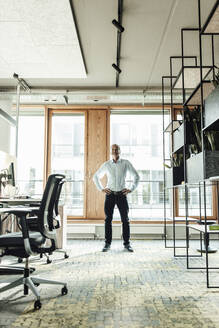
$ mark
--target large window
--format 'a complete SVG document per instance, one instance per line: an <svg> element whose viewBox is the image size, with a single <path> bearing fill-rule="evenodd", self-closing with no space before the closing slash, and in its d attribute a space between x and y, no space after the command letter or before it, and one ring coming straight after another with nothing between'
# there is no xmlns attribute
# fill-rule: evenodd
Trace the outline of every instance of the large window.
<svg viewBox="0 0 219 328"><path fill-rule="evenodd" d="M65 198L65 204L68 209L68 215L75 216L83 216L84 212L84 133L85 119L84 114L72 113L52 113L52 131L51 154L51 173L63 173L66 177L67 181L64 186L63 195Z"/></svg>
<svg viewBox="0 0 219 328"><path fill-rule="evenodd" d="M204 191L203 186L202 184L199 188L198 184L193 186L189 186L188 193L188 215L190 216L194 216L199 217L200 215L200 208L201 210L201 215L204 216L204 204L206 204L206 212L207 216L211 216L213 215L212 202L212 186L206 186L206 202L204 202ZM184 188L179 188L179 216L185 216L185 192Z"/></svg>
<svg viewBox="0 0 219 328"><path fill-rule="evenodd" d="M134 220L163 220L164 211L163 210L163 167L163 129L162 112L158 110L152 111L148 110L139 112L135 111L119 111L121 112L113 111L111 113L111 144L118 143L121 148L121 157L129 160L137 170L140 176L140 182L138 187L134 192L129 195L130 218ZM167 215L169 215L169 203L167 198ZM115 217L120 217L118 212L116 209ZM170 115L165 115L167 122ZM128 176L127 180L131 179Z"/></svg>
<svg viewBox="0 0 219 328"><path fill-rule="evenodd" d="M43 179L44 157L44 109L40 109L35 110L32 108L28 109L20 109L19 122L18 145L17 170L17 174L16 181L18 185L19 190L19 194L24 195L28 195L36 197L41 197L43 190Z"/></svg>

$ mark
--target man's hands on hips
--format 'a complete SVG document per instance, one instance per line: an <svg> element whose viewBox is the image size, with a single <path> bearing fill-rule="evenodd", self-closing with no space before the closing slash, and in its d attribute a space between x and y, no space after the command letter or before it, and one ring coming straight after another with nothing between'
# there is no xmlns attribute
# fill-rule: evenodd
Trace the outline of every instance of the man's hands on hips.
<svg viewBox="0 0 219 328"><path fill-rule="evenodd" d="M102 192L106 193L107 194L111 194L111 190L108 188L104 188L103 190L102 188Z"/></svg>
<svg viewBox="0 0 219 328"><path fill-rule="evenodd" d="M102 189L102 193L103 192L106 194L111 194L112 192L109 188L106 188ZM126 188L122 190L122 194L125 195L126 195L132 191L130 189L126 189Z"/></svg>
<svg viewBox="0 0 219 328"><path fill-rule="evenodd" d="M122 192L125 196L126 195L132 191L130 189L126 189L126 188L122 190Z"/></svg>

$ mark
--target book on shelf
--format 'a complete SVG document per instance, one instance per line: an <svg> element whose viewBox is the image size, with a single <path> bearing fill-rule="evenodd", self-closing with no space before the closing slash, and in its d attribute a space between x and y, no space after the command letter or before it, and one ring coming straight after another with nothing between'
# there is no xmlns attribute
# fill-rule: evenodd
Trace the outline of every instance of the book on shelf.
<svg viewBox="0 0 219 328"><path fill-rule="evenodd" d="M219 224L211 224L213 225L209 225L209 229L210 231L219 230Z"/></svg>

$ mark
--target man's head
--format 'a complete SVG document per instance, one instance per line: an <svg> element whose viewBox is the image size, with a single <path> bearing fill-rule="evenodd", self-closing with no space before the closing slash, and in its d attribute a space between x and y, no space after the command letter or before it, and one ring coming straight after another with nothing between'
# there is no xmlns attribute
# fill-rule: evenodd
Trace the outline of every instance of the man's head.
<svg viewBox="0 0 219 328"><path fill-rule="evenodd" d="M120 153L121 152L120 149L119 145L115 144L114 143L111 147L111 154L114 160L117 161L119 159Z"/></svg>

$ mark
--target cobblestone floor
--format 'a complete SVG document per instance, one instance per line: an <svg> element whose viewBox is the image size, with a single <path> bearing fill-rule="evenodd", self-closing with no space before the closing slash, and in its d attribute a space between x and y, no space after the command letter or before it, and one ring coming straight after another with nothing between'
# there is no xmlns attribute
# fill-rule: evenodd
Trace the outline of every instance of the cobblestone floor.
<svg viewBox="0 0 219 328"><path fill-rule="evenodd" d="M70 258L63 260L61 254L55 254L52 264L47 265L44 260L35 260L31 263L37 268L34 274L46 278L67 281L69 293L64 296L60 296L60 287L43 285L38 287L41 294L42 308L38 311L33 311L34 298L31 293L26 298L22 294L22 288L18 288L0 295L0 327L21 327L36 328L51 327L80 328L84 327L93 328L117 328L121 327L132 328L151 327L172 328L212 328L219 327L219 289L207 289L205 270L187 270L185 258L173 258L173 249L165 249L163 241L133 241L134 253L129 253L123 250L122 241L114 241L111 250L102 254L101 249L103 245L103 241L82 241L72 241L69 245ZM210 282L219 284L219 269L211 271ZM190 264L194 266L201 266L205 264L204 258L193 258ZM219 253L210 255L210 263L219 264ZM0 282L15 278L0 276Z"/></svg>

